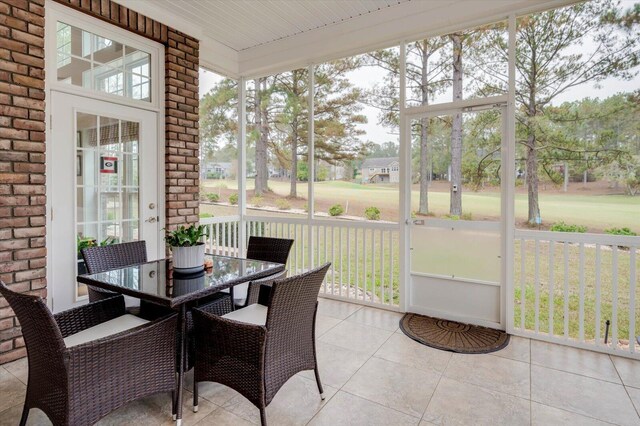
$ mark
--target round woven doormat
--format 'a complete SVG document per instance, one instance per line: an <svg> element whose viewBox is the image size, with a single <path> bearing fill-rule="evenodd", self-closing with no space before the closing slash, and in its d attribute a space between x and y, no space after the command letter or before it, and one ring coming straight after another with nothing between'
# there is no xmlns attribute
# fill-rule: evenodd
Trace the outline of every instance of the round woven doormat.
<svg viewBox="0 0 640 426"><path fill-rule="evenodd" d="M400 321L400 328L406 335L422 344L439 349L453 352L469 354L480 354L494 352L507 346L509 342L509 335L502 331L489 328L450 321L416 314L406 313Z"/></svg>

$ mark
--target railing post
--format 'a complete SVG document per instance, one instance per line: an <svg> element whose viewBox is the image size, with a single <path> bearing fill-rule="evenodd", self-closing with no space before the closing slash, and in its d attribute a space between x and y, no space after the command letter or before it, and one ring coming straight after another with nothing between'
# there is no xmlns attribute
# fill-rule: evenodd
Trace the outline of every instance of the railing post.
<svg viewBox="0 0 640 426"><path fill-rule="evenodd" d="M308 154L307 158L309 175L308 177L307 230L307 245L308 265L309 269L313 269L317 265L314 265L313 256L314 241L313 234L313 221L315 206L314 188L315 176L315 127L314 123L315 115L314 105L315 83L314 66L309 64L308 71L308 107L309 111L308 134Z"/></svg>
<svg viewBox="0 0 640 426"><path fill-rule="evenodd" d="M245 222L246 212L246 130L247 123L246 116L246 81L244 77L241 77L238 82L238 159L237 157L238 165L238 177L237 175L238 187L239 229L238 242L239 256L244 258L246 251L246 243L247 239ZM255 91L259 90L256 86Z"/></svg>

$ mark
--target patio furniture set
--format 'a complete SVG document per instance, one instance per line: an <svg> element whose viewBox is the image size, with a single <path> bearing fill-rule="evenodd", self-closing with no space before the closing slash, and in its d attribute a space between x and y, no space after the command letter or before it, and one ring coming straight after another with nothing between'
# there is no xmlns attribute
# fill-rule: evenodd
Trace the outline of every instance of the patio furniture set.
<svg viewBox="0 0 640 426"><path fill-rule="evenodd" d="M194 368L193 411L198 411L198 384L207 381L218 382L239 392L259 409L262 425L267 423L265 410L280 388L295 374L304 370L314 370L320 397L323 392L318 370L315 343L315 323L318 293L330 264L286 279L285 266L293 240L258 237L250 237L246 258L207 255L214 265L198 274L182 275L173 270L170 259L147 262L145 241L84 249L82 253L86 263L88 274L78 276L78 282L88 285L89 304L52 315L43 298L16 293L0 281L0 292L7 300L19 319L27 348L29 369L27 392L20 424L25 425L31 408L40 408L55 425L77 425L92 424L128 402L161 392L171 392L173 416L179 426L182 418L182 404L185 372ZM247 296L234 295L233 286L248 283ZM139 306L125 307L125 295L141 300Z"/></svg>

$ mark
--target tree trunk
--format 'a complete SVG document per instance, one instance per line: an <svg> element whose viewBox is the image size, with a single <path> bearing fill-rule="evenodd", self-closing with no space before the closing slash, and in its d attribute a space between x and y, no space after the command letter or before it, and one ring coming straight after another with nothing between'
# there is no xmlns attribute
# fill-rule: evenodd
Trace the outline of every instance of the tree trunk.
<svg viewBox="0 0 640 426"><path fill-rule="evenodd" d="M262 103L262 96L265 91L266 81L265 77L254 81L256 93L254 98L255 106L255 125L258 132L258 137L256 141L255 158L256 175L255 178L255 195L260 196L268 191L268 159L267 155L268 133L268 128L267 105Z"/></svg>
<svg viewBox="0 0 640 426"><path fill-rule="evenodd" d="M292 152L291 163L290 191L289 196L293 198L297 198L297 168L298 160L297 155L298 141L298 137L297 118L292 121L293 128L292 137L291 148Z"/></svg>
<svg viewBox="0 0 640 426"><path fill-rule="evenodd" d="M450 197L450 215L460 216L462 213L462 113L455 113L453 117L450 148L451 158ZM457 101L462 100L463 91L462 82L463 75L462 64L462 34L455 34L451 36L453 52L453 74L452 78L453 94L453 101Z"/></svg>
<svg viewBox="0 0 640 426"><path fill-rule="evenodd" d="M538 192L539 185L538 168L538 162L536 144L535 125L534 121L536 113L535 94L531 91L527 113L528 119L527 128L528 126L528 133L526 153L526 182L528 194L528 223L534 225L541 223Z"/></svg>
<svg viewBox="0 0 640 426"><path fill-rule="evenodd" d="M428 130L429 118L421 118L420 148L420 168L419 179L420 193L418 214L426 215L429 213L428 204L428 187L430 179L429 172L429 157ZM421 43L423 48L421 74L421 105L427 105L429 101L428 80L428 61L429 55L428 48L428 41L425 40Z"/></svg>

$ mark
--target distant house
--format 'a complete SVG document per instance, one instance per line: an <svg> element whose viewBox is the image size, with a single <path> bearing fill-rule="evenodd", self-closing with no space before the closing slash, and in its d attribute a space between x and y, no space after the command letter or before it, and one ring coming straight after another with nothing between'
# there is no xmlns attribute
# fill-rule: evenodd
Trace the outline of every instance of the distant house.
<svg viewBox="0 0 640 426"><path fill-rule="evenodd" d="M399 183L399 157L387 157L385 158L370 158L365 160L362 165L361 169L362 183Z"/></svg>
<svg viewBox="0 0 640 426"><path fill-rule="evenodd" d="M220 179L224 179L230 177L232 173L232 162L213 162L206 164L204 172L204 177L207 178Z"/></svg>

